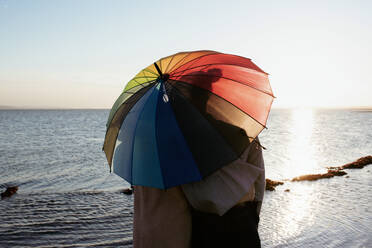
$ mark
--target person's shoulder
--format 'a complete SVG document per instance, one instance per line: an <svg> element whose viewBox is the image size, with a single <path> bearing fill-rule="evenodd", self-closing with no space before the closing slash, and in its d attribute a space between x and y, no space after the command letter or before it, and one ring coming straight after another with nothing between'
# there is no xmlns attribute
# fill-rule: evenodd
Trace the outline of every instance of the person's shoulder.
<svg viewBox="0 0 372 248"><path fill-rule="evenodd" d="M255 138L251 143L249 149L249 153L247 157L247 162L251 163L255 165L259 165L259 164L263 163L263 159L262 146L258 138Z"/></svg>

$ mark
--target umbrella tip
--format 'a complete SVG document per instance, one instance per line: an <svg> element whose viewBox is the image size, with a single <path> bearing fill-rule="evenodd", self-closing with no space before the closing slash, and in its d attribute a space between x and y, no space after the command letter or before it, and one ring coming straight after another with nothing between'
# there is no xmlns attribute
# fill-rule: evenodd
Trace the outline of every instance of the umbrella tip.
<svg viewBox="0 0 372 248"><path fill-rule="evenodd" d="M159 74L158 80L159 79L161 79L163 81L167 81L169 78L169 74L163 74L160 69L158 65L157 66L156 61L154 64L156 69Z"/></svg>
<svg viewBox="0 0 372 248"><path fill-rule="evenodd" d="M156 61L154 64L156 69L160 76L161 78L163 75L163 74L160 69L158 65L157 66Z"/></svg>

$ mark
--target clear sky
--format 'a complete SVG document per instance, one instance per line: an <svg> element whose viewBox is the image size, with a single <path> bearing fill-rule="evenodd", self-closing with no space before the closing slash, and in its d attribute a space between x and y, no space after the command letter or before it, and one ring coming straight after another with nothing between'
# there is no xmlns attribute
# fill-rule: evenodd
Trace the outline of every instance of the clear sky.
<svg viewBox="0 0 372 248"><path fill-rule="evenodd" d="M372 106L372 1L251 1L247 0L241 1L189 1L89 0L65 0L61 1L39 0L0 0L0 105L24 107L81 108L110 108L129 80L140 70L160 58L180 51L205 49L241 55L250 58L270 75L270 80L275 96L274 107L314 106L331 107Z"/></svg>

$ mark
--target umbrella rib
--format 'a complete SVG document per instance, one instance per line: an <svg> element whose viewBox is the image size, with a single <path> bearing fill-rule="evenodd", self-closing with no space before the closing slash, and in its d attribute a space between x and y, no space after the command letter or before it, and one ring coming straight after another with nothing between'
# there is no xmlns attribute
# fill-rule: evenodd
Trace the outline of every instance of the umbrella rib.
<svg viewBox="0 0 372 248"><path fill-rule="evenodd" d="M165 73L167 73L169 65L170 65L175 57L175 55L173 55L166 68L164 72ZM159 59L159 61L160 61L160 60Z"/></svg>
<svg viewBox="0 0 372 248"><path fill-rule="evenodd" d="M222 78L228 80L233 81L235 82L251 88L256 90L260 92L268 95L274 98L276 97L271 94L265 91L244 83L237 80L232 79L221 76L212 75L198 74L189 75L185 74L187 75L182 75L182 77L187 77L198 76L211 77L215 77ZM178 81L180 80L176 80L174 81ZM182 80L181 82L183 82Z"/></svg>
<svg viewBox="0 0 372 248"><path fill-rule="evenodd" d="M139 83L135 80L135 82L138 84L128 89L126 90L128 91L124 91L125 93L130 90L136 87L141 86L143 88L144 88L149 85L150 84L155 83L153 82L157 82L154 80L147 82L141 84ZM149 84L145 86L142 85L147 84Z"/></svg>
<svg viewBox="0 0 372 248"><path fill-rule="evenodd" d="M156 79L158 75L155 77L156 76L152 77L146 76L135 77L132 79L136 79L147 78L145 79L150 78L155 78Z"/></svg>
<svg viewBox="0 0 372 248"><path fill-rule="evenodd" d="M182 53L178 53L176 54L175 54L168 56L162 58L156 61L155 63L161 63L161 61L166 59L172 57L170 62L168 64L166 70L168 69L169 65L173 60L175 56L180 54ZM189 53L185 52L183 52L187 54L186 55Z"/></svg>
<svg viewBox="0 0 372 248"><path fill-rule="evenodd" d="M195 52L190 52L183 58L173 66L170 70L170 71L178 69L181 66L183 66L195 61L196 60L206 56L217 54L218 54L220 53L213 51L209 51L212 53L205 54L195 58L189 61L184 64L181 65L176 68L175 67L181 63L181 62L185 60L186 57L194 53Z"/></svg>
<svg viewBox="0 0 372 248"><path fill-rule="evenodd" d="M145 69L140 72L142 72L144 76L136 77L132 78L128 83L132 81L136 82L137 85L133 87L128 89L129 90L139 85L143 88L146 86L143 86L143 84L150 83L154 82L156 78L157 77L151 77L145 76L145 73L144 75L143 71L147 71L149 72L151 71ZM141 79L143 78L147 80L147 82L143 83L138 82L137 79ZM149 78L154 78L151 82L151 79L149 82Z"/></svg>
<svg viewBox="0 0 372 248"><path fill-rule="evenodd" d="M186 54L185 55L182 59L180 59L175 65L171 66L173 67L169 69L170 71L174 69L173 68L183 61L184 61L185 58L191 54L191 52L190 52Z"/></svg>
<svg viewBox="0 0 372 248"><path fill-rule="evenodd" d="M105 136L104 143L102 149L103 150L105 151L105 147L106 139L108 133L111 127L111 121L115 118L118 113L118 112L123 106L124 105L130 104L131 103L136 102L141 98L139 98L132 100L133 95L132 97L131 95L128 99L123 102L114 114L106 131ZM115 139L114 137L115 142L114 146L115 146L117 137L118 135L118 131L115 135ZM149 89L150 91L151 87L150 88L148 84L148 89L145 89L145 92L142 94L145 94ZM110 169L111 171L112 167L112 158L110 163L109 161ZM119 123L121 124L117 127L120 129L122 125L122 122ZM131 110L128 110L128 114L129 112ZM138 93L139 91L135 92ZM123 121L125 118L124 116ZM132 108L134 106L133 104ZM112 153L114 152L112 151L111 151ZM125 94L124 92L123 94Z"/></svg>
<svg viewBox="0 0 372 248"><path fill-rule="evenodd" d="M134 94L137 92L126 91L125 93ZM141 85L143 88L145 87Z"/></svg>
<svg viewBox="0 0 372 248"><path fill-rule="evenodd" d="M261 125L265 128L267 129L266 125L263 124L253 117L251 115L240 108L227 100L221 97L210 91L206 90L207 91L219 98L226 102L229 102L227 103L231 104L238 109L243 112L255 121ZM182 83L187 85L191 85L189 83L182 81L176 80L172 80L177 83ZM197 87L204 90L206 89L193 85L191 86L196 87ZM176 89L180 94L184 95L179 91L181 90ZM177 88L176 85L171 85L175 88ZM169 84L171 84L170 82ZM266 119L267 121L267 118Z"/></svg>
<svg viewBox="0 0 372 248"><path fill-rule="evenodd" d="M147 68L143 69L143 71L146 71L156 76L157 78L158 75L154 72L149 69L148 70L148 66Z"/></svg>
<svg viewBox="0 0 372 248"><path fill-rule="evenodd" d="M145 75L144 73L145 69L143 70L138 74L142 74L140 73L144 74L141 76L135 76L135 77L131 79L131 81L134 80L137 84L141 84L137 82L139 81L136 81L136 79L146 79L147 81L146 83L152 80L149 80L149 78L157 78L155 77L150 77Z"/></svg>
<svg viewBox="0 0 372 248"><path fill-rule="evenodd" d="M146 76L144 72L144 70L142 70L142 75L143 73L144 77L147 81L147 82L152 81L148 79L153 77Z"/></svg>
<svg viewBox="0 0 372 248"><path fill-rule="evenodd" d="M115 113L112 115L115 116L118 110L121 106L121 105L129 103L131 103L131 99L133 95L137 93L138 91L139 93L139 90L135 92L131 92L127 91L122 93L121 96L122 94L126 94L128 93L132 95L132 96L131 96L122 102ZM138 85L135 86L129 89L133 89L140 86ZM146 86L139 85L142 86L144 88L148 87L150 84Z"/></svg>
<svg viewBox="0 0 372 248"><path fill-rule="evenodd" d="M240 67L255 71L257 73L262 73L268 75L270 75L269 74L263 71L259 71L255 69L252 68L239 65L230 63L209 63L211 64L206 64L200 65L193 67L189 67L185 69L169 75L177 75L182 73L188 70L191 70L200 67L206 67L214 65L229 65L233 66Z"/></svg>
<svg viewBox="0 0 372 248"><path fill-rule="evenodd" d="M166 59L170 57L172 57L172 61L173 59L173 58L179 55L180 57L182 53L186 55L181 59L171 68L168 70L171 71L176 66L180 63L188 56L194 53L203 52L208 52L208 53L195 58L189 61L182 65L185 65L190 62L194 61L194 60L205 56L219 54L223 55L225 53L216 52L218 51L208 50L200 50L196 51L189 51L176 53L176 54L164 57L158 60L157 62L159 62L162 60ZM166 69L167 70L170 63L169 63ZM239 57L241 57L240 55ZM242 58L244 58L243 56Z"/></svg>
<svg viewBox="0 0 372 248"><path fill-rule="evenodd" d="M141 114L140 112L139 117L141 116L145 108L144 106L145 106L148 101L149 101L150 97L149 97L144 104L142 109L141 110ZM134 134L136 133L139 121L137 121L136 124L134 131ZM135 137L135 135L134 138L132 146L132 151L134 151ZM132 178L132 182L134 182L133 175L133 170L130 172L132 173L131 178ZM132 166L133 164L133 156L132 154L131 161ZM155 85L152 87L155 87L156 83Z"/></svg>
<svg viewBox="0 0 372 248"><path fill-rule="evenodd" d="M222 55L226 55L227 54L217 52L215 51L209 51L212 53L205 54L196 58L193 59L178 67L174 69L173 67L172 69L176 70L180 67L188 64L189 63L193 62L198 59L202 58L206 56L213 55L218 55L218 54ZM257 72L261 72L264 73L268 75L269 74L265 72L257 66L260 71ZM251 61L252 60L244 57L238 56L239 57L246 59ZM215 64L211 64L209 65L220 64L218 63L213 63ZM186 70L190 69L188 68L189 69L184 69ZM207 49L206 51L208 51ZM194 68L196 68L195 66Z"/></svg>
<svg viewBox="0 0 372 248"><path fill-rule="evenodd" d="M133 79L137 84L138 85L142 86L144 89L144 86L135 79L137 78L133 78Z"/></svg>
<svg viewBox="0 0 372 248"><path fill-rule="evenodd" d="M241 111L246 114L251 118L258 123L263 127L259 132L257 135L257 136L261 133L264 128L267 129L267 127L259 122L248 114L246 113L242 110L233 104L228 101L227 101L223 98L216 95L219 98L220 98L225 101L232 105ZM181 97L185 99L189 99L176 87L178 86L172 85L172 84L168 82L168 83L172 88L176 90ZM207 121L207 123L213 127L213 129L215 129L214 126L209 123L209 122L199 110L191 103L194 109L198 111L202 117L203 118ZM176 84L176 82L180 82L186 84L187 86L187 83L180 81L174 81ZM221 136L222 139L227 143L228 143L225 139ZM249 138L253 138L254 137L246 136ZM242 156L241 155L240 153L238 157ZM215 95L216 94L212 93L213 94ZM205 90L204 88L203 90ZM217 133L219 133L218 131ZM255 137L254 139L256 139Z"/></svg>
<svg viewBox="0 0 372 248"><path fill-rule="evenodd" d="M160 71L162 71L161 59L160 61L159 59L159 63ZM154 65L156 63L155 61Z"/></svg>
<svg viewBox="0 0 372 248"><path fill-rule="evenodd" d="M125 101L120 105L122 105L127 104L132 102L135 100L132 100L132 96L130 97ZM138 91L133 93L131 92L130 92L132 95L137 94L135 93L140 92ZM145 88L151 85L148 85L143 88ZM149 88L151 88L150 86ZM127 93L126 91L125 93Z"/></svg>

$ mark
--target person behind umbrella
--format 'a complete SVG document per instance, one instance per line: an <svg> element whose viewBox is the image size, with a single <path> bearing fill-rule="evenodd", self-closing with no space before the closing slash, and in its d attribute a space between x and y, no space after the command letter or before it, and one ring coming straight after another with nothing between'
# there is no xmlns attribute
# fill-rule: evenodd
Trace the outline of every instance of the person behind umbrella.
<svg viewBox="0 0 372 248"><path fill-rule="evenodd" d="M239 201L244 202L260 201L260 187L251 187L262 181L263 169L253 162L248 166L247 160L251 155L253 140L265 126L273 98L268 75L249 59L239 56L204 50L202 51L182 52L161 59L142 70L128 83L122 93L115 102L109 116L103 149L110 167L118 175L134 185L134 247L189 247L191 235L191 217L188 203L179 185L183 185L202 180L202 182L191 184L190 189L184 188L191 205L200 212L217 212L216 221L222 223L217 215L226 216ZM216 184L212 178L219 178L224 182ZM222 196L223 201L215 202L216 196ZM200 237L207 236L204 232L196 232ZM219 177L213 176L222 172L227 175ZM228 228L221 233L231 232L232 228ZM202 184L213 185L209 189ZM205 247L212 246L207 241ZM238 167L232 172L228 169ZM194 243L203 245L202 241ZM195 234L193 240L198 240ZM244 172L244 168L251 172ZM255 224L252 229L257 229Z"/></svg>
<svg viewBox="0 0 372 248"><path fill-rule="evenodd" d="M257 138L256 140L252 142L239 159L217 171L210 176L199 182L183 185L182 188L187 198L193 209L192 214L192 248L205 247L261 247L259 235L257 231L260 211L264 194L265 180L264 164L261 147Z"/></svg>
<svg viewBox="0 0 372 248"><path fill-rule="evenodd" d="M134 190L133 244L134 248L191 248L191 242L192 225L191 221L191 211L190 206L180 186L170 188L166 190L150 187L135 185ZM202 113L207 110L202 108L207 106L208 96L200 95L200 89L189 88L191 89L182 93L174 87L170 86L167 89L170 103L174 101L173 96L176 95L184 97L188 97L197 96L194 102ZM195 82L201 81L210 87L212 83L218 80L217 76L221 74L220 70L211 69L210 73L216 73L216 77L204 77L203 72L198 72L199 77L194 79ZM116 152L120 155L122 147L118 145ZM122 139L119 134L118 139Z"/></svg>
<svg viewBox="0 0 372 248"><path fill-rule="evenodd" d="M202 95L199 90L190 91L189 96L197 106L200 111L205 113L210 122L217 126L223 126L225 130L229 130L228 135L232 136L242 146L247 147L240 157L236 160L199 182L182 185L182 188L188 201L192 207L192 248L207 247L260 247L260 238L257 230L265 186L265 177L264 164L261 146L257 138L250 142L244 130L238 127L222 121L214 119L208 112L208 95ZM200 72L195 75L185 75L185 77L200 77L200 83L208 84L206 88L212 89L213 85L221 76L222 72L212 68L208 70L208 75L214 73L217 77L208 79Z"/></svg>

